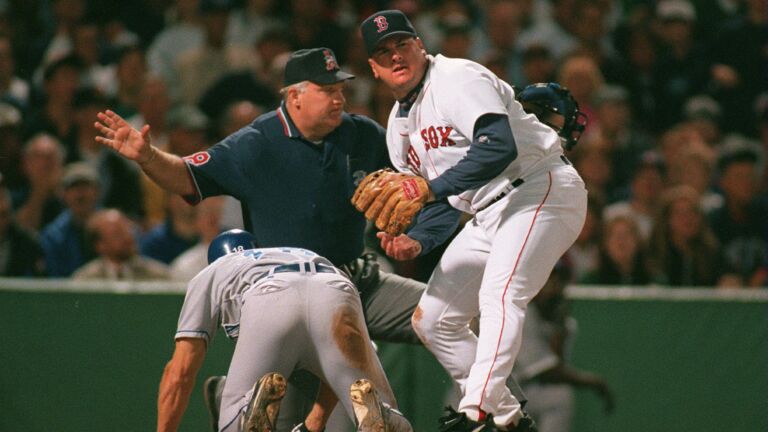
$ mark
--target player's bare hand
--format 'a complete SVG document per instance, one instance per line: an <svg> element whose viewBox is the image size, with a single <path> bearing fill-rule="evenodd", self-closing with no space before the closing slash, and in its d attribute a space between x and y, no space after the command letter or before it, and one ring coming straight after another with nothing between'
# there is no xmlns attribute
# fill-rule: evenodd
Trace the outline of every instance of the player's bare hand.
<svg viewBox="0 0 768 432"><path fill-rule="evenodd" d="M605 380L600 377L595 377L593 381L589 384L593 389L603 400L604 406L604 410L606 414L612 414L614 410L615 405L614 396L612 391Z"/></svg>
<svg viewBox="0 0 768 432"><path fill-rule="evenodd" d="M128 159L133 160L141 164L151 160L154 150L151 146L151 142L149 136L150 126L145 124L140 131L132 127L127 121L117 114L110 110L97 113L98 121L94 123L94 126L101 135L96 137L96 141L111 148Z"/></svg>
<svg viewBox="0 0 768 432"><path fill-rule="evenodd" d="M420 253L422 249L420 242L411 238L404 234L397 236L390 235L385 232L378 232L376 237L380 240L382 249L385 251L386 255L399 261L411 260L417 257Z"/></svg>

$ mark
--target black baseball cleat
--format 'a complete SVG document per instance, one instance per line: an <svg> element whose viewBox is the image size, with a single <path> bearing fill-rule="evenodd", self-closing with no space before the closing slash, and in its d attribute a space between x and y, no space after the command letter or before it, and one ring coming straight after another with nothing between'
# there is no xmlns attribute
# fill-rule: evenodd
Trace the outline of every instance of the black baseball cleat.
<svg viewBox="0 0 768 432"><path fill-rule="evenodd" d="M206 408L209 414L211 431L218 432L218 424L220 412L221 395L223 390L226 379L226 376L211 376L204 381L203 388L203 392Z"/></svg>
<svg viewBox="0 0 768 432"><path fill-rule="evenodd" d="M474 421L468 418L465 413L456 411L451 407L446 407L447 414L439 419L439 423L438 432L486 432L498 430L496 428L488 426L487 422L480 422Z"/></svg>
<svg viewBox="0 0 768 432"><path fill-rule="evenodd" d="M523 410L523 416L516 426L508 426L506 430L512 432L538 432L538 429L533 419Z"/></svg>

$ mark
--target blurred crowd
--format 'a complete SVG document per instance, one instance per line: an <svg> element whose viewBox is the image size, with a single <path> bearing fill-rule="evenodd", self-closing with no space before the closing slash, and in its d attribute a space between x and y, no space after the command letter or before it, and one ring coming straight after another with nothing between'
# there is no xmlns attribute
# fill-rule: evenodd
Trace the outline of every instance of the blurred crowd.
<svg viewBox="0 0 768 432"><path fill-rule="evenodd" d="M476 60L516 87L554 80L569 88L590 121L581 141L569 154L588 186L590 199L587 224L566 258L574 282L586 284L745 287L768 287L768 174L765 169L768 146L768 8L763 0L295 0L0 0L0 276L187 280L205 265L205 246L220 230L243 226L238 202L231 198L208 199L194 208L158 188L134 165L94 141L96 113L109 108L139 127L149 123L153 145L183 156L205 149L278 105L284 62L294 49L324 46L334 49L344 69L357 74L346 92L348 112L364 114L385 125L393 96L372 78L357 26L364 17L383 8L397 8L409 15L430 53ZM398 273L425 280L441 250L414 261L392 264Z"/></svg>

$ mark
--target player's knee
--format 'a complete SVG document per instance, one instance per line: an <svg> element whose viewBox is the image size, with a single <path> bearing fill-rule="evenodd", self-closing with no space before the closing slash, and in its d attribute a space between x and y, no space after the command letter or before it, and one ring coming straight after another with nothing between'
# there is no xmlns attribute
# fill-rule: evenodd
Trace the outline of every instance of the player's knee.
<svg viewBox="0 0 768 432"><path fill-rule="evenodd" d="M429 345L430 342L434 337L437 332L439 323L438 317L427 312L419 305L415 310L411 318L411 321L414 331L419 338L425 345Z"/></svg>
<svg viewBox="0 0 768 432"><path fill-rule="evenodd" d="M421 327L421 323L423 316L423 311L420 306L417 306L413 313L411 317L411 324L417 336L423 341L424 341L423 331Z"/></svg>

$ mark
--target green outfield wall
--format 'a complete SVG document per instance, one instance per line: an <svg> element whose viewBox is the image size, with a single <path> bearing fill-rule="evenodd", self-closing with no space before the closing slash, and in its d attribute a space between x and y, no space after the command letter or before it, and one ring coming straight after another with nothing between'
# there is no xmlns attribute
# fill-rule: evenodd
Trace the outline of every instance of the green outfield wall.
<svg viewBox="0 0 768 432"><path fill-rule="evenodd" d="M591 392L578 390L574 432L768 432L768 291L717 292L710 290L675 290L577 287L569 290L579 328L572 364L603 374L615 390L617 407L612 416L604 415L600 399ZM124 284L111 285L0 279L0 432L152 431L155 427L157 384L173 348L173 333L183 298L180 285ZM447 376L430 354L420 347L380 343L380 355L404 413L411 419L417 432L432 432L449 386ZM225 373L233 346L220 333L212 345L200 377ZM207 417L201 395L200 379L180 430L207 432Z"/></svg>

